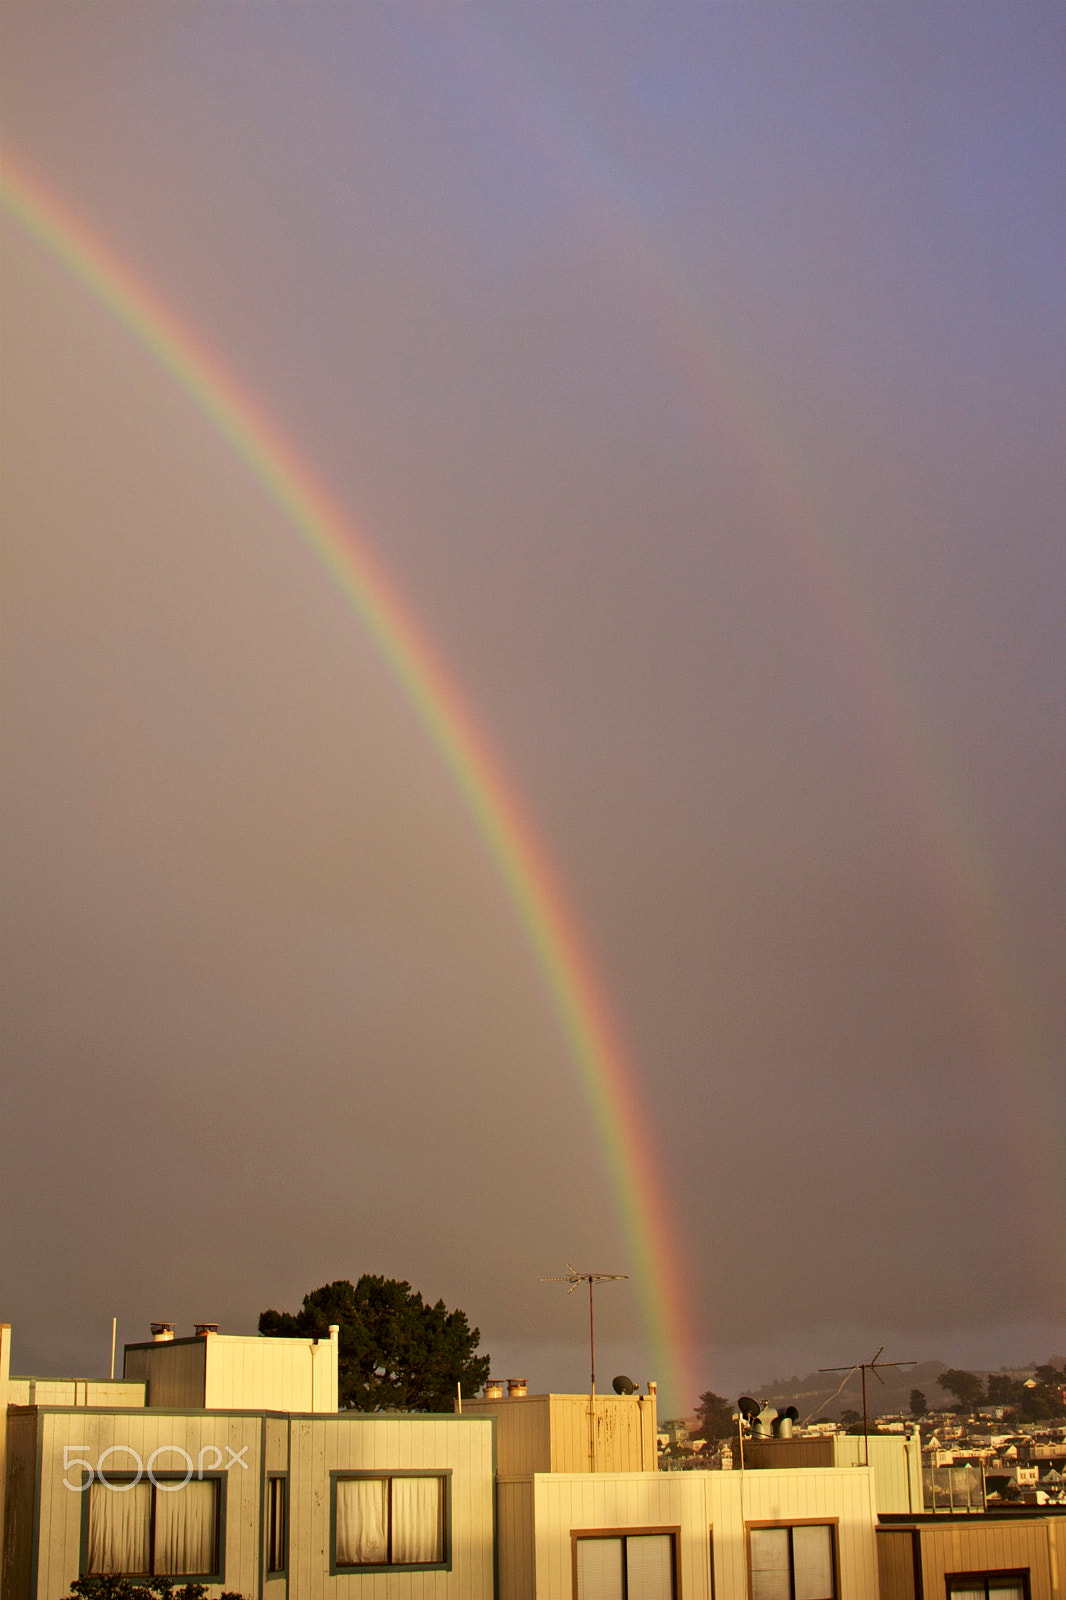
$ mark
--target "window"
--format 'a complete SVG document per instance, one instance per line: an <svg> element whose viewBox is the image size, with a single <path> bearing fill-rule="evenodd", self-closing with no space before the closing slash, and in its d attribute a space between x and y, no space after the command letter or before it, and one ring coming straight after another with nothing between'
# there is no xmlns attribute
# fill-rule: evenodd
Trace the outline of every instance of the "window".
<svg viewBox="0 0 1066 1600"><path fill-rule="evenodd" d="M951 1600L1030 1600L1029 1571L1025 1570L956 1574L946 1576L947 1593Z"/></svg>
<svg viewBox="0 0 1066 1600"><path fill-rule="evenodd" d="M441 1566L446 1564L446 1475L403 1474L391 1476L337 1476L335 1480L335 1567L412 1567Z"/></svg>
<svg viewBox="0 0 1066 1600"><path fill-rule="evenodd" d="M88 1492L86 1558L86 1573L138 1576L155 1575L210 1577L219 1575L219 1480L211 1478L169 1482L160 1477L155 1483L114 1480L92 1482Z"/></svg>
<svg viewBox="0 0 1066 1600"><path fill-rule="evenodd" d="M755 1527L750 1530L751 1582L752 1600L836 1600L832 1525L825 1524L797 1524L792 1526Z"/></svg>
<svg viewBox="0 0 1066 1600"><path fill-rule="evenodd" d="M676 1593L674 1533L657 1531L605 1535L583 1534L575 1536L576 1600L673 1600Z"/></svg>
<svg viewBox="0 0 1066 1600"><path fill-rule="evenodd" d="M283 1476L270 1476L267 1485L267 1573L281 1573L287 1569L287 1479Z"/></svg>

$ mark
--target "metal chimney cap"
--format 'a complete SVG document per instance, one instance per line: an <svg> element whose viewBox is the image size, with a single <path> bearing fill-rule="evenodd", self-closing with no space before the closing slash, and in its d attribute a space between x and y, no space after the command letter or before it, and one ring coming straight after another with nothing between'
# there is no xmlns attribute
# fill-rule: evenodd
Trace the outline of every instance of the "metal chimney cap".
<svg viewBox="0 0 1066 1600"><path fill-rule="evenodd" d="M219 1327L218 1323L199 1323L194 1325L196 1336L201 1337L218 1333Z"/></svg>
<svg viewBox="0 0 1066 1600"><path fill-rule="evenodd" d="M151 1322L150 1327L153 1342L165 1342L172 1341L174 1337L174 1324L170 1322Z"/></svg>

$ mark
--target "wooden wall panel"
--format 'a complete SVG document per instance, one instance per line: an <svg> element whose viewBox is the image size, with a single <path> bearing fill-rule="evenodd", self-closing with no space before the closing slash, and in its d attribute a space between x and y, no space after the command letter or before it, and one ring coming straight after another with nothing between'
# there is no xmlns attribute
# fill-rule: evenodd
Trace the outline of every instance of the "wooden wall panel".
<svg viewBox="0 0 1066 1600"><path fill-rule="evenodd" d="M173 1410L200 1407L205 1405L205 1339L185 1341L167 1341L141 1346L126 1346L124 1360L124 1378L144 1382L148 1385L146 1401L148 1406Z"/></svg>
<svg viewBox="0 0 1066 1600"><path fill-rule="evenodd" d="M521 1480L500 1482L497 1490L500 1590L500 1600L534 1600L533 1480L528 1477Z"/></svg>
<svg viewBox="0 0 1066 1600"><path fill-rule="evenodd" d="M69 1592L69 1581L79 1573L84 1495L64 1486L79 1474L64 1471L64 1445L95 1466L103 1458L106 1472L117 1475L137 1468L135 1452L145 1466L160 1447L178 1446L198 1465L202 1449L210 1452L204 1459L205 1470L212 1471L217 1455L225 1472L223 1586L253 1596L258 1590L258 1542L260 1487L260 1425L258 1417L162 1413L154 1410L125 1412L112 1409L41 1411L41 1506L36 1600L58 1600ZM187 1471L183 1456L167 1448L156 1460L156 1471ZM125 1447L106 1455L111 1446Z"/></svg>
<svg viewBox="0 0 1066 1600"><path fill-rule="evenodd" d="M748 1600L747 1525L753 1522L825 1521L836 1524L840 1600L874 1600L878 1592L877 1559L871 1474L865 1469L812 1469L802 1472L541 1475L535 1479L535 1567L537 1600L570 1600L572 1593L571 1534L574 1529L677 1528L682 1600L711 1600L711 1537L713 1532L715 1600Z"/></svg>
<svg viewBox="0 0 1066 1600"><path fill-rule="evenodd" d="M430 1600L493 1600L493 1556L495 1493L493 1479L493 1428L491 1418L385 1417L342 1413L293 1419L290 1494L292 1536L300 1548L290 1568L289 1600ZM347 1470L391 1472L402 1470L450 1472L452 1571L329 1574L331 1551L330 1528L331 1472Z"/></svg>
<svg viewBox="0 0 1066 1600"><path fill-rule="evenodd" d="M34 1507L37 1480L36 1461L37 1417L34 1411L11 1411L5 1413L7 1424L6 1449L7 1463L5 1501L5 1521L0 1588L5 1596L20 1597L29 1593L33 1555Z"/></svg>
<svg viewBox="0 0 1066 1600"><path fill-rule="evenodd" d="M877 1542L880 1600L916 1600L914 1542L916 1535L912 1529L878 1529Z"/></svg>
<svg viewBox="0 0 1066 1600"><path fill-rule="evenodd" d="M989 1571L1000 1569L1029 1569L1032 1600L1059 1600L1052 1587L1051 1544L1048 1522L1024 1519L997 1521L955 1518L946 1524L926 1523L921 1525L922 1571L926 1600L937 1600L946 1593L945 1575L952 1572Z"/></svg>

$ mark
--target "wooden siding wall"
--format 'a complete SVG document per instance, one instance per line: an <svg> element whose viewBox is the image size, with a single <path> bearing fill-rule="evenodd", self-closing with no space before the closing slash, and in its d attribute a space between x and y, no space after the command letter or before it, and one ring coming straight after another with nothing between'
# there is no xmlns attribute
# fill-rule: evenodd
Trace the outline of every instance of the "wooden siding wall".
<svg viewBox="0 0 1066 1600"><path fill-rule="evenodd" d="M835 1462L833 1436L818 1437L797 1437L792 1439L744 1440L743 1450L746 1469L758 1470L771 1469L793 1469L834 1466Z"/></svg>
<svg viewBox="0 0 1066 1600"><path fill-rule="evenodd" d="M250 1597L262 1594L264 1490L267 1471L289 1472L290 1541L288 1578L270 1581L270 1593L299 1600L493 1600L495 1516L492 1422L486 1418L361 1417L351 1413L283 1417L234 1412L28 1408L12 1411L12 1527L24 1533L10 1564L13 1586L4 1585L5 1600L29 1600L33 1553L38 1419L40 1424L40 1493L35 1600L61 1600L80 1569L84 1494L63 1485L81 1474L64 1469L64 1446L94 1466L112 1445L131 1446L145 1465L159 1446L179 1446L197 1463L204 1447L217 1447L224 1465L233 1458L225 1480L222 1584L209 1590L232 1589ZM405 1470L450 1473L450 1571L331 1575L330 1472L349 1470ZM113 1477L136 1468L136 1459L120 1450L105 1459L105 1468ZM157 1471L185 1471L184 1458L167 1452L156 1463ZM215 1470L214 1452L204 1460L205 1471Z"/></svg>
<svg viewBox="0 0 1066 1600"><path fill-rule="evenodd" d="M10 1404L30 1406L67 1406L116 1407L127 1408L144 1405L146 1387L143 1382L118 1380L15 1378L10 1380L8 1398Z"/></svg>
<svg viewBox="0 0 1066 1600"><path fill-rule="evenodd" d="M595 1404L595 1471L600 1472L651 1472L657 1470L656 1414L654 1400L633 1396L597 1396ZM550 1471L576 1473L593 1471L590 1460L589 1398L582 1395L550 1395L551 1456Z"/></svg>
<svg viewBox="0 0 1066 1600"><path fill-rule="evenodd" d="M894 1434L864 1439L862 1435L839 1434L832 1438L834 1449L833 1465L854 1466L862 1464L868 1459L873 1471L877 1509L879 1513L909 1515L921 1514L923 1506L921 1443L917 1433L911 1435Z"/></svg>
<svg viewBox="0 0 1066 1600"><path fill-rule="evenodd" d="M497 1470L502 1478L548 1471L551 1467L551 1395L543 1395L463 1402L463 1416L495 1417L497 1424Z"/></svg>
<svg viewBox="0 0 1066 1600"><path fill-rule="evenodd" d="M500 1480L497 1488L500 1600L534 1600L534 1487L532 1477L517 1480Z"/></svg>
<svg viewBox="0 0 1066 1600"><path fill-rule="evenodd" d="M923 1506L921 1471L920 1442L903 1434L865 1438L860 1435L837 1434L823 1437L744 1441L745 1468L756 1470L866 1465L867 1455L873 1471L878 1512L904 1515L921 1513Z"/></svg>
<svg viewBox="0 0 1066 1600"><path fill-rule="evenodd" d="M1055 1600L1066 1597L1066 1519L1057 1518L1048 1520L1049 1560L1051 1575L1052 1593Z"/></svg>
<svg viewBox="0 0 1066 1600"><path fill-rule="evenodd" d="M694 1481L709 1475L696 1473L621 1475L583 1473L570 1475L540 1475L534 1481L535 1515L535 1595L538 1600L571 1600L573 1593L571 1530L576 1529L682 1526L680 1556L681 1592L685 1600L709 1600L709 1565L706 1557L707 1529L703 1525L703 1497L698 1495L693 1509L693 1491L702 1486ZM511 1599L501 1591L501 1600Z"/></svg>
<svg viewBox="0 0 1066 1600"><path fill-rule="evenodd" d="M131 1445L145 1464L159 1446L179 1446L197 1462L202 1448L214 1445L226 1463L228 1447L248 1465L231 1467L225 1476L223 1570L223 1587L253 1597L259 1590L261 1460L260 1455L261 1419L252 1415L164 1414L151 1410L41 1411L32 1414L41 1418L41 1470L38 1577L34 1600L62 1600L80 1569L83 1494L63 1486L78 1474L64 1471L64 1445L94 1465L111 1445ZM137 1466L133 1459L120 1450L105 1460L105 1471L114 1476ZM186 1471L182 1456L165 1454L155 1463L158 1471ZM214 1454L205 1459L205 1470L211 1470Z"/></svg>
<svg viewBox="0 0 1066 1600"><path fill-rule="evenodd" d="M165 1341L145 1346L127 1346L124 1355L124 1378L147 1383L146 1404L151 1408L178 1409L202 1408L205 1403L205 1339L185 1341Z"/></svg>
<svg viewBox="0 0 1066 1600"><path fill-rule="evenodd" d="M915 1581L915 1530L907 1529L878 1529L877 1540L880 1600L917 1600Z"/></svg>
<svg viewBox="0 0 1066 1600"><path fill-rule="evenodd" d="M464 1401L463 1414L497 1417L498 1469L502 1477L551 1471L571 1473L590 1471L589 1397L584 1395L545 1394L494 1400ZM656 1403L653 1397L607 1395L597 1397L595 1447L597 1472L657 1471Z"/></svg>
<svg viewBox="0 0 1066 1600"><path fill-rule="evenodd" d="M747 1526L753 1522L827 1521L836 1523L840 1600L875 1600L878 1588L872 1479L868 1469L812 1469L802 1472L694 1472L648 1475L543 1475L534 1479L536 1600L572 1600L571 1530L599 1528L679 1527L679 1590L684 1600L748 1600ZM711 1571L712 1531L714 1571L713 1590Z"/></svg>
<svg viewBox="0 0 1066 1600"><path fill-rule="evenodd" d="M29 1593L33 1548L34 1506L36 1486L36 1445L37 1421L35 1412L13 1410L5 1413L7 1424L6 1454L5 1523L3 1531L1 1591L6 1600L20 1600Z"/></svg>
<svg viewBox="0 0 1066 1600"><path fill-rule="evenodd" d="M289 1600L464 1600L493 1600L494 1576L493 1428L488 1418L368 1417L342 1413L333 1417L295 1417L291 1419ZM330 1574L330 1472L351 1470L387 1472L400 1469L451 1472L451 1571Z"/></svg>
<svg viewBox="0 0 1066 1600"><path fill-rule="evenodd" d="M991 1571L999 1569L1030 1569L1031 1600L1060 1600L1061 1582L1052 1586L1052 1519L1043 1522L1013 1519L1004 1522L952 1520L950 1525L920 1524L923 1584L926 1600L939 1600L946 1592L945 1575L952 1572Z"/></svg>
<svg viewBox="0 0 1066 1600"><path fill-rule="evenodd" d="M337 1408L337 1346L333 1341L214 1335L125 1347L124 1377L147 1381L147 1404L155 1408L178 1409L191 1408L312 1412L335 1412Z"/></svg>
<svg viewBox="0 0 1066 1600"><path fill-rule="evenodd" d="M264 1420L264 1469L268 1472L287 1472L289 1468L289 1422L287 1418L267 1416Z"/></svg>
<svg viewBox="0 0 1066 1600"><path fill-rule="evenodd" d="M210 1335L203 1342L206 1347L206 1407L297 1412L336 1412L337 1406L336 1346L328 1338L320 1341L266 1338L245 1338Z"/></svg>

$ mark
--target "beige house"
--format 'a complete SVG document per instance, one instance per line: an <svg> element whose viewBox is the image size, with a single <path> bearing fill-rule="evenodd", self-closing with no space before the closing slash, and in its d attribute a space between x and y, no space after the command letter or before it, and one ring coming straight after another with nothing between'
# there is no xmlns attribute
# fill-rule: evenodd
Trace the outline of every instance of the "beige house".
<svg viewBox="0 0 1066 1600"><path fill-rule="evenodd" d="M8 1378L0 1395L6 1427L6 1495L2 1585L4 1600L61 1600L79 1574L163 1575L204 1582L214 1596L228 1590L265 1600L355 1600L439 1596L441 1600L492 1600L495 1590L494 1426L489 1418L338 1412L336 1332L329 1340L234 1338L207 1331L192 1339L163 1338L126 1349L125 1381L105 1385Z"/></svg>

